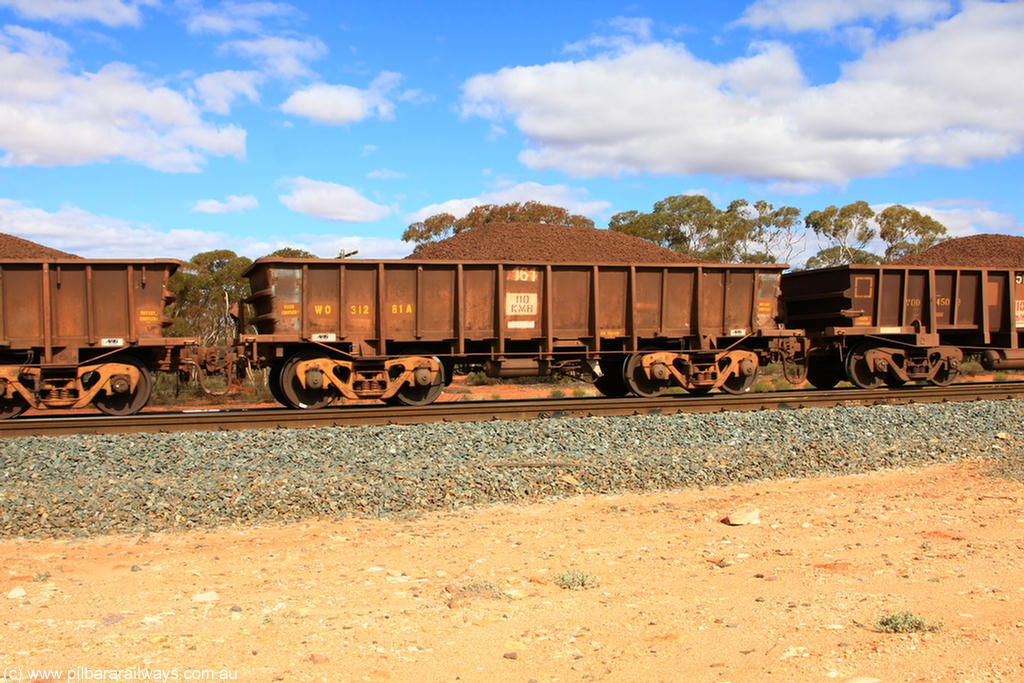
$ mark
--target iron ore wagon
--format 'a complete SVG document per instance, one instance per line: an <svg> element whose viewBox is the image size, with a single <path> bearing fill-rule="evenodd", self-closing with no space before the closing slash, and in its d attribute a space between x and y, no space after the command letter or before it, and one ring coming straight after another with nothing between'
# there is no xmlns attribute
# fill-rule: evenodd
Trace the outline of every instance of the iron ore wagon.
<svg viewBox="0 0 1024 683"><path fill-rule="evenodd" d="M947 385L956 379L965 355L978 355L986 369L1023 368L1024 360L1024 270L1015 268L992 268L889 265L873 266L851 265L817 270L787 273L781 279L781 306L788 324L805 328L808 339L808 380L817 388L830 388L844 378L865 389L883 385L898 386L910 381L924 381L937 385Z"/></svg>
<svg viewBox="0 0 1024 683"><path fill-rule="evenodd" d="M261 366L271 367L269 386L281 403L300 408L319 408L339 398L374 398L407 405L423 405L435 400L458 368L478 367L493 377L544 375L553 371L594 375L598 389L607 395L656 396L674 384L696 394L718 388L731 392L747 391L764 361L791 351L798 331L782 329L777 320L779 281L785 266L700 264L610 265L414 260L390 261L262 258L249 269L251 318L239 320L241 353Z"/></svg>
<svg viewBox="0 0 1024 683"><path fill-rule="evenodd" d="M14 417L28 408L78 408L93 404L106 414L121 415L137 412L149 399L152 387L150 370L169 370L177 366L181 349L195 339L162 337L163 329L172 322L165 316L165 305L173 299L165 285L181 263L175 260L105 260L65 259L59 260L0 260L0 418Z"/></svg>

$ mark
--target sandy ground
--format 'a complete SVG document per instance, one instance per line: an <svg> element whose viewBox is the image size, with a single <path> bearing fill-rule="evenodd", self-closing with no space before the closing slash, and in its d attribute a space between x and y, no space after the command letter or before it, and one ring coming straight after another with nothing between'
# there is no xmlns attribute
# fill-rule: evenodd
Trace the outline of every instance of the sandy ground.
<svg viewBox="0 0 1024 683"><path fill-rule="evenodd" d="M500 506L400 520L351 520L78 540L10 540L0 543L0 673L6 681L151 679L269 681L790 681L864 683L906 681L983 682L1024 680L1024 484L986 475L984 465L968 464L837 478L780 481L714 489L576 498L522 507ZM880 633L873 625L884 614L910 611L938 630L904 634ZM597 580L595 587L573 590L559 586L559 576L572 568ZM729 527L721 519L745 505L757 508L760 523Z"/></svg>

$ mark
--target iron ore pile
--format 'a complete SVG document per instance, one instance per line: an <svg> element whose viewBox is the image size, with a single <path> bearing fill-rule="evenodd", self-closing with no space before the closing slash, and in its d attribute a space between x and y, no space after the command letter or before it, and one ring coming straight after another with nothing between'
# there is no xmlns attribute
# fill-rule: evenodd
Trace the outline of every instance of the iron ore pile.
<svg viewBox="0 0 1024 683"><path fill-rule="evenodd" d="M74 259L81 258L76 255L41 245L31 241L5 233L0 233L0 258L13 259Z"/></svg>
<svg viewBox="0 0 1024 683"><path fill-rule="evenodd" d="M723 485L758 480L855 473L969 459L988 459L1018 477L1022 469L1020 444L1024 442L1024 400L968 403L642 416L255 431L20 438L0 441L0 536L56 537L182 529L237 524L259 524L351 516L399 516L497 503L525 503L552 497Z"/></svg>
<svg viewBox="0 0 1024 683"><path fill-rule="evenodd" d="M947 240L919 253L893 262L899 265L941 266L973 268L1008 268L1024 266L1024 237L999 234L980 234Z"/></svg>
<svg viewBox="0 0 1024 683"><path fill-rule="evenodd" d="M407 258L438 260L482 260L496 262L519 262L528 261L558 263L580 262L595 264L630 263L692 263L698 261L691 256L662 247L648 240L612 230L582 227L520 222L502 223L495 222L465 230L447 239L429 244Z"/></svg>

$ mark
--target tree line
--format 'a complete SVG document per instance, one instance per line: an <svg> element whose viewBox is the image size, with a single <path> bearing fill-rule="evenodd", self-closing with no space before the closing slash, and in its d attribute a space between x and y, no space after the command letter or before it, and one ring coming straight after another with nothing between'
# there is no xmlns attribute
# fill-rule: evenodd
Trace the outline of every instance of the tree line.
<svg viewBox="0 0 1024 683"><path fill-rule="evenodd" d="M899 259L926 249L945 239L948 231L940 222L909 207L894 204L876 213L864 200L811 212L803 218L800 210L791 206L776 206L763 200L752 203L740 198L721 210L703 195L674 195L656 202L650 212L633 210L620 212L611 217L608 228L648 240L662 246L706 261L744 263L787 263L795 256L806 231L812 231L825 246L807 260L807 268L813 268L848 264L874 264ZM443 212L410 225L401 238L415 245L415 250L468 229L493 222L528 222L595 227L593 221L560 207L533 202L478 206L461 219ZM880 239L885 248L882 254L868 249Z"/></svg>
<svg viewBox="0 0 1024 683"><path fill-rule="evenodd" d="M929 248L947 237L947 229L939 222L911 208L896 204L876 213L862 200L840 207L833 206L801 216L800 210L790 206L777 207L766 201L735 200L722 210L702 195L674 195L656 202L650 212L626 211L613 215L607 228L645 239L704 261L743 263L787 263L796 255L806 230L813 232L824 246L806 261L806 268L851 264L874 264L899 259ZM231 306L249 296L247 281L241 276L254 262L227 249L197 253L170 279L169 288L177 299L172 305L173 323L166 333L170 336L196 336L203 345L223 344L233 339L235 326ZM461 219L443 212L409 225L401 239L414 245L415 252L429 244L488 223L525 222L595 227L593 220L557 206L532 202L477 206ZM314 254L298 249L284 247L267 256L290 258L315 258ZM879 239L885 247L882 254L869 250Z"/></svg>

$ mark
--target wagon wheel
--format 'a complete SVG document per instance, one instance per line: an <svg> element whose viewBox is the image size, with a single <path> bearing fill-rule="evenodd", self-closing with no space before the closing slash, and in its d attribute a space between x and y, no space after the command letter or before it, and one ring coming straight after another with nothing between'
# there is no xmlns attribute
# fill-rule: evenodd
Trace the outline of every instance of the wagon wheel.
<svg viewBox="0 0 1024 683"><path fill-rule="evenodd" d="M959 370L950 368L949 364L947 361L942 368L937 371L930 381L933 385L940 386L948 386L954 382L959 375Z"/></svg>
<svg viewBox="0 0 1024 683"><path fill-rule="evenodd" d="M624 373L624 379L630 390L637 395L642 397L651 398L661 395L669 387L669 382L651 377L647 377L644 371L642 362L644 354L638 353L630 356L625 366Z"/></svg>
<svg viewBox="0 0 1024 683"><path fill-rule="evenodd" d="M853 349L846 358L846 371L848 379L856 386L866 389L873 389L882 385L883 379L875 375L866 360L865 353L873 348L870 343L864 343Z"/></svg>
<svg viewBox="0 0 1024 683"><path fill-rule="evenodd" d="M267 386L273 398L285 407L290 405L282 390L281 383L282 367L282 363L276 363L270 366L267 377Z"/></svg>
<svg viewBox="0 0 1024 683"><path fill-rule="evenodd" d="M728 377L721 386L724 391L731 394L740 394L748 392L751 387L757 379L759 372L759 366L755 365L752 373L748 376L738 375L735 374Z"/></svg>
<svg viewBox="0 0 1024 683"><path fill-rule="evenodd" d="M814 356L808 359L807 382L817 389L826 390L833 388L846 377L841 363L836 360L818 359Z"/></svg>
<svg viewBox="0 0 1024 683"><path fill-rule="evenodd" d="M420 406L429 404L435 401L442 393L445 385L445 367L435 355L432 359L438 362L439 368L437 375L431 384L421 386L414 384L406 384L401 387L396 394L385 401L390 405ZM405 355L423 355L406 351Z"/></svg>
<svg viewBox="0 0 1024 683"><path fill-rule="evenodd" d="M0 419L8 419L16 417L26 410L30 406L25 398L18 393L16 393L10 397L0 397Z"/></svg>
<svg viewBox="0 0 1024 683"><path fill-rule="evenodd" d="M134 390L107 393L100 391L92 401L98 410L108 415L117 416L131 415L137 413L148 403L152 390L152 380L148 370L137 359L119 358L113 362L133 365L140 375Z"/></svg>
<svg viewBox="0 0 1024 683"><path fill-rule="evenodd" d="M291 356L280 369L278 387L281 395L278 399L287 406L299 409L320 409L330 404L336 398L330 394L326 384L321 388L303 387L295 370L300 362L321 358L321 355L310 351L300 351ZM275 375L272 369L271 378Z"/></svg>
<svg viewBox="0 0 1024 683"><path fill-rule="evenodd" d="M900 379L902 378L895 377L890 374L884 378L884 383L889 387L894 388L898 388L903 386L906 384L906 380Z"/></svg>
<svg viewBox="0 0 1024 683"><path fill-rule="evenodd" d="M623 375L625 358L615 356L602 359L604 373L594 381L594 386L603 396L614 398L626 396L630 390Z"/></svg>

